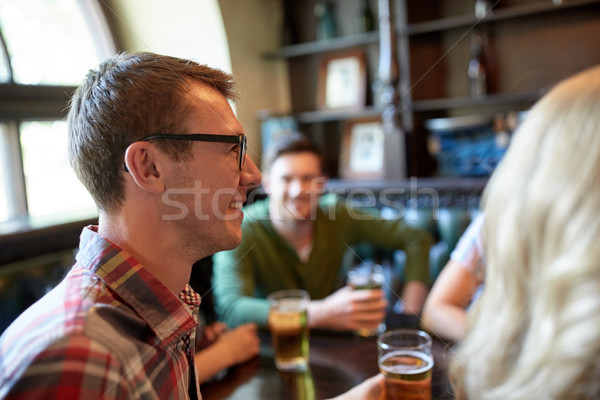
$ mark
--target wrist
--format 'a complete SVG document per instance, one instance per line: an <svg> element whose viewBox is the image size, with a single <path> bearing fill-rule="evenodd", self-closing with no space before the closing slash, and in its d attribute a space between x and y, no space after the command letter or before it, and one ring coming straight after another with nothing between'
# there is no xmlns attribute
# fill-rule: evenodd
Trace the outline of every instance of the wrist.
<svg viewBox="0 0 600 400"><path fill-rule="evenodd" d="M323 302L322 300L313 300L309 302L307 310L307 323L309 328L317 328L321 326Z"/></svg>

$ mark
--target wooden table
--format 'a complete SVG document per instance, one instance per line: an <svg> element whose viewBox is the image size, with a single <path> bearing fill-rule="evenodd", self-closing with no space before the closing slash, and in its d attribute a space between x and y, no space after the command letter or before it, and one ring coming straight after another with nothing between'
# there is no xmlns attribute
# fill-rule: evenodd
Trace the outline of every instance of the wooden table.
<svg viewBox="0 0 600 400"><path fill-rule="evenodd" d="M376 339L358 337L351 334L321 331L312 331L310 338L310 369L303 373L285 373L277 370L274 363L273 350L268 332L261 332L261 349L258 357L242 365L231 368L223 379L202 385L202 393L204 400L236 399L241 400L268 399L303 400L317 400L335 397L368 378L378 373ZM438 340L434 340L433 347L434 365L432 385L432 398L441 400L454 399L447 378L448 345ZM418 328L417 318L398 315L389 315L387 321L388 329L404 327Z"/></svg>

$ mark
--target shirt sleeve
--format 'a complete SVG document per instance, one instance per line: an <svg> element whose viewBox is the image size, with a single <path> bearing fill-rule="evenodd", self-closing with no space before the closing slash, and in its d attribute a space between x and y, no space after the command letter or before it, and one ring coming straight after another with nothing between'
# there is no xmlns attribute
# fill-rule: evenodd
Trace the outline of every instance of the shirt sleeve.
<svg viewBox="0 0 600 400"><path fill-rule="evenodd" d="M426 231L410 227L400 219L388 220L341 205L340 215L346 215L346 231L350 233L352 242L357 243L363 242L391 250L403 250L406 254L406 281L418 281L429 285L429 251L433 241L431 235Z"/></svg>
<svg viewBox="0 0 600 400"><path fill-rule="evenodd" d="M88 399L123 400L136 397L128 390L123 367L118 360L103 346L86 337L80 336L74 336L65 338L55 343L40 353L36 357L20 376L13 381L6 400L59 399Z"/></svg>
<svg viewBox="0 0 600 400"><path fill-rule="evenodd" d="M481 280L485 269L485 262L483 242L483 232L482 234L484 216L481 212L471 223L461 237L455 248L451 254L451 259L462 265L466 270L479 280Z"/></svg>
<svg viewBox="0 0 600 400"><path fill-rule="evenodd" d="M222 321L226 322L229 327L234 327L249 322L253 322L262 327L267 327L269 305L267 299L255 297L255 284L252 269L253 257L248 253L251 249L246 244L252 241L246 241L234 250L217 253L213 257L213 266L214 270L213 283L217 313Z"/></svg>

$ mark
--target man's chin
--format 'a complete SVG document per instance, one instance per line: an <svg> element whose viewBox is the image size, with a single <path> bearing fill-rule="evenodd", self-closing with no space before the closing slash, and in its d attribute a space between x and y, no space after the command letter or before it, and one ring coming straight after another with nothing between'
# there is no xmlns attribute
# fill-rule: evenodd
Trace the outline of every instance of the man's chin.
<svg viewBox="0 0 600 400"><path fill-rule="evenodd" d="M311 210L301 210L295 209L289 213L289 217L290 219L298 222L309 221L314 220L314 216L312 214Z"/></svg>
<svg viewBox="0 0 600 400"><path fill-rule="evenodd" d="M229 240L224 240L224 246L223 250L230 250L235 248L239 246L242 240L242 236L241 231L236 234L232 235L227 239Z"/></svg>
<svg viewBox="0 0 600 400"><path fill-rule="evenodd" d="M231 250L237 247L241 242L241 231L238 233L219 237L218 239L214 237L209 246L210 255L223 251Z"/></svg>

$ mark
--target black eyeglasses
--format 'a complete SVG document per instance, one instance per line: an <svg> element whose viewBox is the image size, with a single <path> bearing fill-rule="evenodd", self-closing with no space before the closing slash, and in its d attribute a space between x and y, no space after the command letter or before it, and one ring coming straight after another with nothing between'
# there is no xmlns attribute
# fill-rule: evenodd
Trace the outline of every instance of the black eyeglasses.
<svg viewBox="0 0 600 400"><path fill-rule="evenodd" d="M237 152L237 158L239 170L241 171L244 165L247 149L247 137L244 135L229 135L207 134L154 134L141 139L138 141L148 141L158 139L185 140L222 143L230 143L239 145ZM128 171L125 165L125 171L128 172Z"/></svg>

